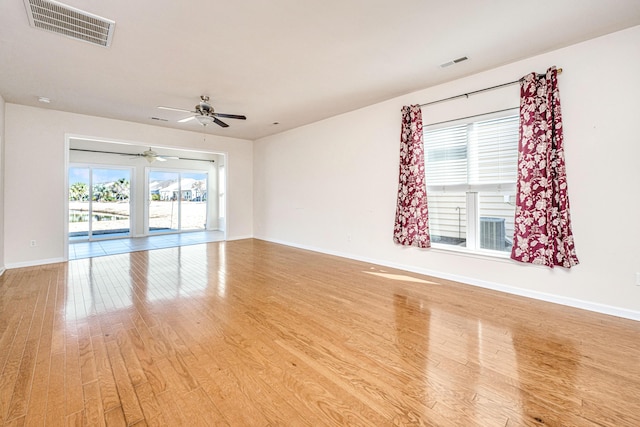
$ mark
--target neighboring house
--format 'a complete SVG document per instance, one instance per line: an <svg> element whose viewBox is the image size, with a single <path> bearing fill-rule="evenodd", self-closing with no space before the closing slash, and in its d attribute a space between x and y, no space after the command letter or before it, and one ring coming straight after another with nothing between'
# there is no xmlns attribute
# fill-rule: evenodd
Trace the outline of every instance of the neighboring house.
<svg viewBox="0 0 640 427"><path fill-rule="evenodd" d="M151 194L159 194L160 200L164 201L173 200L177 200L180 193L182 195L181 200L186 201L201 201L206 199L206 191L201 189L206 188L206 182L203 180L196 180L192 178L183 178L180 183L176 182L172 182L166 186L166 182L155 182L150 185L151 190L150 191Z"/></svg>

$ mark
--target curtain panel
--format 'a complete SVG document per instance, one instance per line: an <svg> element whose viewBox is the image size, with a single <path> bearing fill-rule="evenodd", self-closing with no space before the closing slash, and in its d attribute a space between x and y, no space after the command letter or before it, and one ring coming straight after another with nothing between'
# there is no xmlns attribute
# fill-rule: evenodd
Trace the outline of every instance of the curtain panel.
<svg viewBox="0 0 640 427"><path fill-rule="evenodd" d="M559 266L568 268L578 264L571 227L568 191L566 177L561 110L556 67L551 67L544 76L533 73L521 78L520 117L520 133L514 240L512 249L511 258L521 262L545 265L550 267Z"/></svg>
<svg viewBox="0 0 640 427"><path fill-rule="evenodd" d="M427 248L431 246L429 231L425 170L422 117L420 105L412 105L402 107L402 125L400 147L399 183L394 231L394 243L406 246L416 246L422 248Z"/></svg>

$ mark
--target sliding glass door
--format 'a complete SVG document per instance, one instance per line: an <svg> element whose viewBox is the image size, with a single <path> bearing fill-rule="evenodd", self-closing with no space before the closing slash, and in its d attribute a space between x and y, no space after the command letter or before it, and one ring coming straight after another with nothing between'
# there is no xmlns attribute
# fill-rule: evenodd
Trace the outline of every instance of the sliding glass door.
<svg viewBox="0 0 640 427"><path fill-rule="evenodd" d="M129 237L131 233L130 183L131 179L131 169L108 167L78 166L70 166L69 171L69 240L92 240L100 238Z"/></svg>
<svg viewBox="0 0 640 427"><path fill-rule="evenodd" d="M207 185L208 177L207 173L199 172L201 173L185 173L181 174L181 230L205 230L207 223Z"/></svg>
<svg viewBox="0 0 640 427"><path fill-rule="evenodd" d="M204 172L177 172L155 169L151 169L148 173L147 187L148 191L148 207L147 214L148 234L186 231L205 230L207 222L207 206L208 174Z"/></svg>

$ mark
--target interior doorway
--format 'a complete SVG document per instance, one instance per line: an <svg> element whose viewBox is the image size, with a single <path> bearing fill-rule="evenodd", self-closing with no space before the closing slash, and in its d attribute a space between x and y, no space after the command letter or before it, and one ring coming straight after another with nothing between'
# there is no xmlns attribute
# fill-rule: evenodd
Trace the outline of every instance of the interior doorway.
<svg viewBox="0 0 640 427"><path fill-rule="evenodd" d="M161 246L202 241L224 241L226 237L226 157L223 153L203 152L155 146L151 147L113 141L106 141L80 137L69 137L68 141L67 196L68 219L65 227L68 232L68 257L73 260L72 253L81 257L103 251L110 255L112 250L121 251L154 245Z"/></svg>

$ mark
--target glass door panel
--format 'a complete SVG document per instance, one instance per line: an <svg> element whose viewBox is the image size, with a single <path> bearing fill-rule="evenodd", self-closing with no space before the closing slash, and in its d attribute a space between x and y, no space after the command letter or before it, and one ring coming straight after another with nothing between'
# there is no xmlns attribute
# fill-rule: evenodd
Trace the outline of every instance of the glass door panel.
<svg viewBox="0 0 640 427"><path fill-rule="evenodd" d="M226 180L225 169L224 165L220 165L218 169L218 210L217 208L218 216L218 221L217 228L223 230L225 229L226 202Z"/></svg>
<svg viewBox="0 0 640 427"><path fill-rule="evenodd" d="M180 174L175 172L150 171L148 177L148 199L149 203L148 216L148 225L149 233L166 232L174 232L179 231L179 227L180 203L179 199L180 193Z"/></svg>
<svg viewBox="0 0 640 427"><path fill-rule="evenodd" d="M88 239L89 235L90 202L89 198L90 178L90 169L86 167L69 167L69 238L73 240L81 240Z"/></svg>
<svg viewBox="0 0 640 427"><path fill-rule="evenodd" d="M92 201L91 230L93 237L114 237L119 235L127 237L130 233L130 170L112 169L92 168Z"/></svg>
<svg viewBox="0 0 640 427"><path fill-rule="evenodd" d="M181 230L206 230L207 214L207 173L183 173L181 176Z"/></svg>

